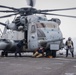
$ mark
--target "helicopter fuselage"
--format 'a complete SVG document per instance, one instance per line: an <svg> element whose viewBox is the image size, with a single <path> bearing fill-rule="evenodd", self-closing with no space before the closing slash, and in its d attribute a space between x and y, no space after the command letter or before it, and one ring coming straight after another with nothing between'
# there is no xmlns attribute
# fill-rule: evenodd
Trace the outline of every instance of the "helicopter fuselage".
<svg viewBox="0 0 76 75"><path fill-rule="evenodd" d="M15 47L15 42L17 39L17 41L22 39L26 39L26 44L23 49L23 51L28 52L33 52L41 46L42 46L47 50L48 49L56 51L62 48L63 46L63 36L61 31L59 27L59 24L58 19L53 19L58 21L56 21L56 22L52 20L47 20L47 18L43 16L44 17L33 15L29 15L31 16L21 16L19 19L19 20L21 23L21 25L16 25L15 22L9 23L8 22L7 26L10 30L11 28L13 33L13 31L16 31L12 34L10 31L9 34L11 33L12 35L12 37L7 37L7 35L3 34L6 35L2 38L6 39L6 38L11 40L12 39L14 41L11 46L10 50L13 48L11 47ZM22 37L19 39L16 38L19 38L14 35L14 34L18 32L20 31L24 34L18 34L18 36ZM22 26L21 30L20 28L19 30L20 26Z"/></svg>

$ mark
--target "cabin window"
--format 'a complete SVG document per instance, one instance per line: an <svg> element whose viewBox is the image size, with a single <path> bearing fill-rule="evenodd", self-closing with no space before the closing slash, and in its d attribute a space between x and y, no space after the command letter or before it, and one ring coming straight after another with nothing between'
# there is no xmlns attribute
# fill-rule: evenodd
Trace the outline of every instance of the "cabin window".
<svg viewBox="0 0 76 75"><path fill-rule="evenodd" d="M35 25L32 25L31 29L31 33L35 33L36 31Z"/></svg>

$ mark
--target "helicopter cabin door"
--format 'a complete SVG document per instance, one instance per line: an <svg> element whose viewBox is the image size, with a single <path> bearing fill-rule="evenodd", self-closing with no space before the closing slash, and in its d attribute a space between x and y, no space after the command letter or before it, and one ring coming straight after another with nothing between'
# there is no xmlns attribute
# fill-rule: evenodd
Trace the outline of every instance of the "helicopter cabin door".
<svg viewBox="0 0 76 75"><path fill-rule="evenodd" d="M36 23L31 23L33 24L29 24L28 31L28 49L33 51L34 50L38 48L38 41L37 32L37 28L35 24Z"/></svg>

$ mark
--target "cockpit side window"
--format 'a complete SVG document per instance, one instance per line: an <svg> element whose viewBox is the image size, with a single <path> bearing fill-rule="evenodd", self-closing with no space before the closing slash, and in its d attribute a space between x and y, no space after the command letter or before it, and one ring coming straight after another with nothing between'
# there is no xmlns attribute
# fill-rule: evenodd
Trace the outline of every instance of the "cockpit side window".
<svg viewBox="0 0 76 75"><path fill-rule="evenodd" d="M32 25L31 29L31 33L35 33L36 31L35 25Z"/></svg>
<svg viewBox="0 0 76 75"><path fill-rule="evenodd" d="M37 29L37 33L38 37L46 37L44 32L40 29Z"/></svg>

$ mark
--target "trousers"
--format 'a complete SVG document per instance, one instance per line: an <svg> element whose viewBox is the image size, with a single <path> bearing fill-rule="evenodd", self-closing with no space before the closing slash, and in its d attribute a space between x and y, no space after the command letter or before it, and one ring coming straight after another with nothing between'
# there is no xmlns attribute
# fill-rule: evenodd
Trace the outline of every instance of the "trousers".
<svg viewBox="0 0 76 75"><path fill-rule="evenodd" d="M15 56L16 58L18 53L21 58L21 48L17 47L16 46Z"/></svg>

